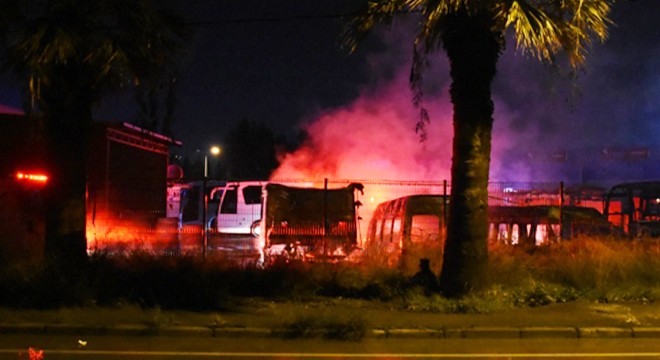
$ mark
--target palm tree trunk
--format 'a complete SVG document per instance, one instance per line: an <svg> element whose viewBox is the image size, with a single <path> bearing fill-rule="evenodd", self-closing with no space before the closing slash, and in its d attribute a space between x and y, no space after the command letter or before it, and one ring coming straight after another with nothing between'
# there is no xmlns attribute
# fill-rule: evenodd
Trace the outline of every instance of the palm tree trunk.
<svg viewBox="0 0 660 360"><path fill-rule="evenodd" d="M86 210L85 206L88 152L88 140L91 130L92 104L89 87L76 88L73 81L68 76L64 76L53 83L59 84L44 92L43 100L46 104L46 133L49 149L49 159L51 178L47 199L46 234L46 255L63 261L74 267L83 263L86 257L86 237L85 230ZM63 68L60 74L66 73Z"/></svg>
<svg viewBox="0 0 660 360"><path fill-rule="evenodd" d="M496 65L503 45L500 34L492 31L492 17L487 14L468 14L464 10L449 17L443 36L443 45L450 61L452 82L450 92L454 113L453 123L454 127L453 153L451 173L452 181L447 241L445 245L443 263L440 280L441 290L446 296L458 297L479 288L485 278L485 272L488 256L487 242L488 230L488 187L493 117L494 106L491 97L491 84L496 72Z"/></svg>

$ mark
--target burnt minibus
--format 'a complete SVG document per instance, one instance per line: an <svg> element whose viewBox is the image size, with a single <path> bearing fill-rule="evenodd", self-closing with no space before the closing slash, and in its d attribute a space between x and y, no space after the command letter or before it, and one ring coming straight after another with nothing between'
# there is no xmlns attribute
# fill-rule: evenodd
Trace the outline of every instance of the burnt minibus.
<svg viewBox="0 0 660 360"><path fill-rule="evenodd" d="M365 246L367 251L386 260L388 266L397 266L406 271L415 270L420 259L429 258L435 266L440 266L446 231L449 207L449 197L442 195L411 195L379 203L374 212L369 224ZM612 233L612 226L602 214L594 208L569 205L532 205L530 206L489 206L488 212L489 222L489 231L488 240L491 245L500 244L526 246L536 246L584 235L602 235Z"/></svg>
<svg viewBox="0 0 660 360"><path fill-rule="evenodd" d="M369 224L365 246L366 250L376 256L380 256L386 261L388 266L397 266L406 271L416 271L420 258L430 258L432 267L441 263L441 250L445 236L446 222L448 211L448 196L440 195L410 195L381 203L376 207Z"/></svg>

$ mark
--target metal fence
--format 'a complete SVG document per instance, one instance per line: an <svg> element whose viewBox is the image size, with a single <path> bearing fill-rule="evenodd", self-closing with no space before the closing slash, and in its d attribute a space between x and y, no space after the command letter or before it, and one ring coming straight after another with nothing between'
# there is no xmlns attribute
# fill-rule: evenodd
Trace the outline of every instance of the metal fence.
<svg viewBox="0 0 660 360"><path fill-rule="evenodd" d="M153 212L145 213L128 209L118 212L101 213L88 207L87 229L89 249L96 250L111 246L122 248L141 248L150 249L161 248L197 251L204 242L204 232L202 221L190 223L181 223L182 216L172 217L171 211ZM352 183L360 183L364 185L363 194L358 194L357 199L361 204L358 210L359 221L358 237L360 242L364 241L368 224L377 205L383 202L411 195L425 194L450 196L452 184L447 180L429 181L379 180L353 179L272 179L271 182L297 187L330 188L344 187ZM567 187L561 182L494 182L489 184L489 206L573 205L591 207L602 212L604 193L604 189L580 187ZM222 251L223 243L219 242L213 228L208 228L206 236L210 236L208 244ZM217 214L217 208L209 207L209 219ZM260 246L252 239L247 239L247 247ZM231 239L236 244L245 244L245 239ZM204 223L210 223L208 218ZM169 212L169 217L164 216Z"/></svg>

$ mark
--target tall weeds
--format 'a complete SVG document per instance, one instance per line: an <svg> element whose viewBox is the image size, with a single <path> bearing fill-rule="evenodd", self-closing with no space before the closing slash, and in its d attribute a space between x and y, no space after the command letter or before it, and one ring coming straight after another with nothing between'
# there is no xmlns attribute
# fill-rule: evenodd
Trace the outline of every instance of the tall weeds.
<svg viewBox="0 0 660 360"><path fill-rule="evenodd" d="M256 297L302 301L317 297L345 297L383 301L399 301L411 309L448 312L486 312L509 306L536 306L581 299L612 302L617 301L660 302L660 242L656 240L632 241L592 238L582 238L550 245L527 249L501 245L491 248L488 270L490 284L484 292L452 302L438 294L429 294L415 289L410 282L412 269L402 269L393 255L367 253L354 263L296 263L279 265L263 269L245 265L223 256L158 256L143 252L109 256L105 254L92 255L82 269L72 269L52 258L39 265L4 267L0 272L0 305L40 308L92 304L103 305L129 303L147 307L211 310L227 307L238 297ZM432 269L438 275L441 249L435 249L438 253L432 262ZM418 255L433 254L426 250ZM418 263L416 257L408 265Z"/></svg>
<svg viewBox="0 0 660 360"><path fill-rule="evenodd" d="M490 257L491 284L512 288L539 287L560 287L567 291L575 293L584 298L605 301L631 300L636 301L660 301L660 242L656 240L633 241L616 239L583 237L577 239L526 250L509 247L499 247L492 249Z"/></svg>

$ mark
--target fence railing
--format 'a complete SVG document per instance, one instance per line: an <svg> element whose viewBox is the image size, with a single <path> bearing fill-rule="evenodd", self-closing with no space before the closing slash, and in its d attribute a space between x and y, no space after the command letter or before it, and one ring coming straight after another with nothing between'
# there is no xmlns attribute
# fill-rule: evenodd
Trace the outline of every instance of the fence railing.
<svg viewBox="0 0 660 360"><path fill-rule="evenodd" d="M181 222L181 215L177 218L164 218L165 210L148 212L125 209L121 211L107 211L102 213L97 210L104 207L88 203L87 229L89 249L93 250L111 246L117 246L127 248L141 248L170 247L178 249L201 247L203 234L202 220L195 224L186 224ZM351 183L360 183L364 185L363 193L358 195L357 200L362 204L358 209L358 236L360 240L364 239L369 221L377 205L383 202L410 195L425 194L450 196L452 184L447 180L434 181L353 179L273 179L272 182L285 184L291 186L323 188L326 183L329 188L344 187ZM491 182L488 188L490 206L573 205L591 207L602 212L605 190L567 187L562 182ZM209 244L221 249L224 245L216 238L220 235L210 228L207 233L210 237ZM240 238L231 240L240 247L246 242L251 246L257 246L251 235L247 235L244 243ZM209 218L217 215L210 211ZM97 209L94 214L91 209Z"/></svg>

